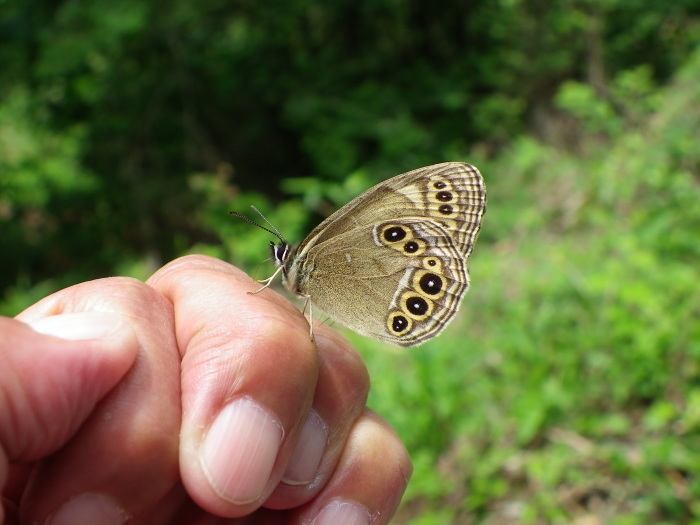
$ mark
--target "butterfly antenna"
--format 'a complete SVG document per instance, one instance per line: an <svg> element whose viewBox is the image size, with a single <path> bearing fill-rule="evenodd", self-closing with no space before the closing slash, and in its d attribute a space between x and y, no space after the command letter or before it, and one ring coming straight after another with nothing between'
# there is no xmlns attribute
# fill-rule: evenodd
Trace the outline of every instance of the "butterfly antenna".
<svg viewBox="0 0 700 525"><path fill-rule="evenodd" d="M261 225L244 215L240 213L232 211L227 212L231 215L238 217L271 234L277 237L281 242L286 244L286 241L279 231L277 230L255 206L251 206L262 218L272 229L267 228Z"/></svg>
<svg viewBox="0 0 700 525"><path fill-rule="evenodd" d="M274 225L253 205L251 205L251 208L257 212L262 218L274 231L279 239L284 242L285 242L284 238Z"/></svg>

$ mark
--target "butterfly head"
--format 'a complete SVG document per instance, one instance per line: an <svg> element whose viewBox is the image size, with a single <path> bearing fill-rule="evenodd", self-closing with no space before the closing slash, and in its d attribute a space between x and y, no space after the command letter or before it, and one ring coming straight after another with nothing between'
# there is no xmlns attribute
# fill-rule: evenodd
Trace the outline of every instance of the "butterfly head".
<svg viewBox="0 0 700 525"><path fill-rule="evenodd" d="M298 258L297 251L298 246L293 246L285 241L281 241L277 243L270 242L270 251L271 257L281 272L283 282L289 290L298 295L304 295L301 290L299 280L302 274L299 271L302 259Z"/></svg>
<svg viewBox="0 0 700 525"><path fill-rule="evenodd" d="M276 243L270 240L270 254L276 265L283 268L283 272L286 272L285 267L290 257L291 247L289 243L287 243L281 234L265 217L255 206L251 206L272 229L267 228L250 219L244 215L237 212L229 211L229 214L239 217L261 229L276 236L279 241Z"/></svg>
<svg viewBox="0 0 700 525"><path fill-rule="evenodd" d="M270 251L271 257L274 261L276 265L284 267L288 260L291 251L290 246L287 242L283 240L277 243L270 241Z"/></svg>

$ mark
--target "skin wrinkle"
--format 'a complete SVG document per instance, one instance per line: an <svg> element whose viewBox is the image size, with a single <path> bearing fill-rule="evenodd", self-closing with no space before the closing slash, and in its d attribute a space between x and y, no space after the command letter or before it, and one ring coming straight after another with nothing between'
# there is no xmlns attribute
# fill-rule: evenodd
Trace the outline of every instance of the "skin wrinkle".
<svg viewBox="0 0 700 525"><path fill-rule="evenodd" d="M199 332L190 337L190 347L198 347L197 339L201 338L208 343L206 352L197 352L198 361L190 366L201 367L207 367L207 363L214 363L218 366L221 359L225 360L227 364L225 373L228 380L232 381L241 376L246 366L248 357L257 348L269 345L270 339L288 341L290 336L288 329L296 326L279 316L266 315L253 318L254 323L243 321L244 333L237 332L235 328L230 328L223 330L210 330L204 327L200 327ZM231 353L231 340L237 340L237 352ZM293 330L298 332L300 337L308 338L308 332L297 329ZM265 330L255 330L258 322L260 327L265 327ZM240 346L240 341L245 341L245 347ZM277 327L271 333L270 326ZM230 389L237 390L237 384ZM189 359L186 354L182 360Z"/></svg>
<svg viewBox="0 0 700 525"><path fill-rule="evenodd" d="M12 390L26 392L26 390L16 385L7 385L22 374L9 372L6 377L4 384L0 386L0 395L4 398L0 405L6 408L7 412L3 419L8 418L8 423L4 428L8 430L14 428L21 428L27 425L20 425L19 421L31 417L33 421L29 424L30 428L40 428L41 430L37 435L46 441L53 442L59 441L57 437L66 435L75 421L61 420L59 424L47 425L45 416L36 413L32 408L50 403L55 409L45 409L45 413L57 412L74 414L78 412L68 407L70 397L66 397L66 393L55 387L55 382L51 376L47 376L46 380L37 385L30 392L33 397L29 398L23 396L20 403L9 403L8 400L17 398L8 394ZM0 442L7 451L18 457L33 460L34 456L33 447L37 445L35 439L24 439L25 449L19 449L16 443L9 443L7 437L0 431ZM27 359L34 359L34 356L27 356ZM7 362L2 366L10 366Z"/></svg>
<svg viewBox="0 0 700 525"><path fill-rule="evenodd" d="M235 295L231 295L234 301L226 301L219 305L209 303L208 308L224 310L236 310L237 314L232 320L235 324L229 324L230 330L221 334L211 331L207 331L207 327L203 325L191 327L183 335L182 330L177 330L178 344L182 351L192 345L194 340L199 337L212 337L216 339L222 338L228 341L234 339L250 341L251 345L267 340L266 332L269 332L271 326L283 325L287 339L291 330L300 332L299 324L286 316L252 313L246 309L245 301L241 299L241 309L236 309ZM286 310L298 315L298 310L294 309L290 311L290 305L281 297L277 297L268 293L267 296L259 296L261 300L270 301L277 306L284 304ZM177 289L169 292L177 294L174 298L177 303L178 296L187 293L186 290ZM153 283L163 280L168 283L168 278L159 276ZM175 271L177 269L168 269L165 274ZM182 338L185 334L189 336L188 340ZM217 274L222 273L218 270L211 270ZM238 290L232 290L235 294Z"/></svg>
<svg viewBox="0 0 700 525"><path fill-rule="evenodd" d="M19 422L22 418L26 418L29 412L34 418L34 412L22 408L16 403L8 402L14 397L8 394L9 391L19 387L3 384L0 388L0 405L6 408L8 413L2 418L7 420L8 424L3 426L0 430L0 445L8 453L21 457L25 455L27 450L19 450L16 443L11 442L6 432L13 428L21 428ZM8 374L7 382L18 376L15 374ZM34 421L28 425L34 427ZM30 440L23 440L28 443ZM24 402L27 399L23 397Z"/></svg>
<svg viewBox="0 0 700 525"><path fill-rule="evenodd" d="M202 378L213 378L213 380L203 380L198 388L203 396L208 397L207 392L217 392L220 385L225 385L225 389L232 393L240 390L246 365L245 356L241 353L233 354L225 360L227 366L221 367L222 355L231 352L223 346L209 348L206 352L201 352L186 354L183 360L183 365L192 370L200 369L204 371L200 374ZM225 405L230 399L231 393L221 402ZM197 362L190 362L197 357Z"/></svg>

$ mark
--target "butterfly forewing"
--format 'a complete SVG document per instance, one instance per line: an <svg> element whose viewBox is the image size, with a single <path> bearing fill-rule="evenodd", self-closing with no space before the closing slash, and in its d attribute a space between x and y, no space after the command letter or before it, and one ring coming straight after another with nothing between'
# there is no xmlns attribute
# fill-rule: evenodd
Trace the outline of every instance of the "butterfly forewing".
<svg viewBox="0 0 700 525"><path fill-rule="evenodd" d="M477 168L465 163L449 162L421 168L393 177L369 189L331 215L312 231L301 244L298 251L302 252L309 243L319 243L332 236L337 232L339 225L350 223L352 227L362 224L370 224L387 219L387 213L396 217L428 217L441 222L445 228L456 240L464 255L468 256L479 231L486 204L486 194L483 179Z"/></svg>

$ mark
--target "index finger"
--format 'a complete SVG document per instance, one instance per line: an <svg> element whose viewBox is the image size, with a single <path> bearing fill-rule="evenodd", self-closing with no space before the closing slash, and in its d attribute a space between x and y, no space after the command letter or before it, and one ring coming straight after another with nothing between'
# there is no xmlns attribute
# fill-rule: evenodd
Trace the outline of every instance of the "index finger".
<svg viewBox="0 0 700 525"><path fill-rule="evenodd" d="M318 361L315 347L309 337L308 324L299 311L271 290L266 290L253 298L247 293L260 287L242 271L224 262L206 256L187 256L172 262L157 272L148 283L172 302L174 307L176 337L182 356L182 419L180 462L183 482L191 497L210 512L229 517L241 516L252 512L268 498L281 479L312 402L318 371Z"/></svg>

